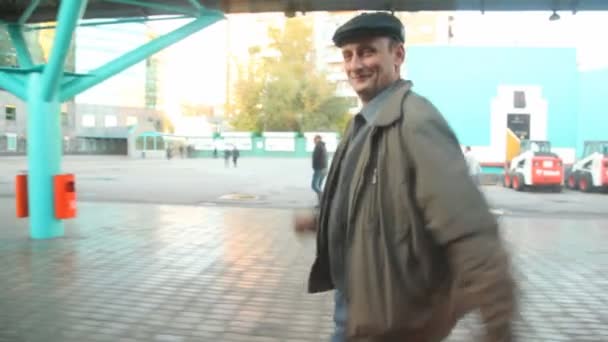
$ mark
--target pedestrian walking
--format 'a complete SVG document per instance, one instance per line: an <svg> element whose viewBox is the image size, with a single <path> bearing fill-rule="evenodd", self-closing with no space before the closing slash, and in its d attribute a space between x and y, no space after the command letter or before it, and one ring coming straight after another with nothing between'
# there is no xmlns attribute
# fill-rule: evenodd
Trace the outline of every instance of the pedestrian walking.
<svg viewBox="0 0 608 342"><path fill-rule="evenodd" d="M399 19L388 13L359 14L337 29L333 37L334 44L340 49L347 78L363 104L361 111L352 119L334 156L327 178L318 216L296 216L295 225L296 231L317 231L317 252L309 278L308 291L314 293L335 290L333 342L356 341L397 342L438 342L446 338L458 321L468 312L478 310L484 327L483 340L489 342L513 342L512 324L516 309L515 282L510 269L509 256L498 233L498 225L484 197L471 179L459 142L443 116L430 101L413 91L413 82L401 79L401 68L405 60L404 28Z"/></svg>

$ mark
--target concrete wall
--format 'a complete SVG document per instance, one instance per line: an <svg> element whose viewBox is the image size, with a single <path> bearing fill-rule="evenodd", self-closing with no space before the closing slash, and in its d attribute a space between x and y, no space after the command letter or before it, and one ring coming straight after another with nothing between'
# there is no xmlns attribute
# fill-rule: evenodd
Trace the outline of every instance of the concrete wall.
<svg viewBox="0 0 608 342"><path fill-rule="evenodd" d="M75 103L76 122L74 135L79 136L105 138L127 138L129 126L135 125L145 130L154 130L157 128L156 123L161 121L162 114L159 110L145 108L113 106Z"/></svg>
<svg viewBox="0 0 608 342"><path fill-rule="evenodd" d="M22 101L8 92L0 90L0 136L4 133L14 133L20 135L25 135L27 127L27 111L26 104ZM16 109L16 120L12 121L6 120L6 116L5 112L6 106L14 106Z"/></svg>
<svg viewBox="0 0 608 342"><path fill-rule="evenodd" d="M64 138L64 154L115 154L126 155L128 150L127 143L130 125L135 125L142 131L155 130L162 117L162 113L156 109L87 104L69 102L62 105L62 134ZM28 116L27 107L25 103L7 92L0 90L0 155L24 155L26 151L27 124ZM6 120L5 111L6 106L16 107L16 120ZM17 151L8 150L8 140L17 138ZM85 125L87 122L93 125Z"/></svg>
<svg viewBox="0 0 608 342"><path fill-rule="evenodd" d="M577 156L580 156L583 151L583 144L585 140L608 140L608 69L586 71L580 73L580 78L578 113Z"/></svg>
<svg viewBox="0 0 608 342"><path fill-rule="evenodd" d="M577 141L579 78L576 62L576 50L567 48L525 48L451 47L412 47L408 49L407 62L407 75L414 83L414 90L431 100L441 111L457 134L462 144L471 145L480 152L482 161L497 162L504 160L504 148L495 144L503 138L506 121L497 125L492 122L500 119L492 118L496 111L494 107L501 89L524 89L531 95L539 94L538 105L534 111L546 111L535 121L544 120L547 122L531 123L539 128L536 136L531 139L549 139L555 147L572 158Z"/></svg>
<svg viewBox="0 0 608 342"><path fill-rule="evenodd" d="M308 132L300 136L293 132L272 132L263 136L254 136L249 132L228 132L223 135L192 138L181 137L145 136L148 132L140 136L138 133L132 134L129 141L129 156L136 158L166 157L166 149L171 147L175 156L179 156L179 146L183 146L185 154L191 158L209 158L216 157L223 158L226 149L231 150L233 146L237 146L241 157L256 157L293 158L310 157L314 148L314 137L320 134L325 143L328 154L334 154L339 140L339 135L331 132ZM144 152L144 139L146 149Z"/></svg>

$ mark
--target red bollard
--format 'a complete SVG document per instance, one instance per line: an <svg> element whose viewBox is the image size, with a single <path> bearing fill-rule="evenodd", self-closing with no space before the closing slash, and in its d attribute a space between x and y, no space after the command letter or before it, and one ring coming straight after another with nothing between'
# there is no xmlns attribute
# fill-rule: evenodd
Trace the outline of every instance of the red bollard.
<svg viewBox="0 0 608 342"><path fill-rule="evenodd" d="M73 174L54 175L54 191L55 213L56 219L67 219L76 217L76 199L75 178Z"/></svg>
<svg viewBox="0 0 608 342"><path fill-rule="evenodd" d="M25 218L29 216L28 195L28 189L27 180L28 182L27 174L18 174L15 179L15 190L16 212L16 216L19 218Z"/></svg>

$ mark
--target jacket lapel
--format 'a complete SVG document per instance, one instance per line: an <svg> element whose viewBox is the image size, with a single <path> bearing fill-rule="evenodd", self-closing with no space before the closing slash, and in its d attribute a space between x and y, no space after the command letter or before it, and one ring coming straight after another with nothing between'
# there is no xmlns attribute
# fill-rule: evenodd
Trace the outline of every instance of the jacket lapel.
<svg viewBox="0 0 608 342"><path fill-rule="evenodd" d="M370 124L381 127L390 125L394 122L398 120L402 116L401 110L394 110L396 109L400 109L402 104L403 98L411 89L414 84L410 81L403 81L398 87L385 101L380 107L376 114L376 118Z"/></svg>

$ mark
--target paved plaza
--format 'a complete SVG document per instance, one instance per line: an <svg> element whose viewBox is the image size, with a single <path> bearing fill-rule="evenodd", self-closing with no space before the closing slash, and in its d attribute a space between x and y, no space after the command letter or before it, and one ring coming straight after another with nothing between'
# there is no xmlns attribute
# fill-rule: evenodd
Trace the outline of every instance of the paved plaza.
<svg viewBox="0 0 608 342"><path fill-rule="evenodd" d="M135 160L124 157L81 157L69 156L64 159L63 171L75 173L79 200L102 202L170 204L197 206L228 206L266 208L300 208L313 206L316 198L310 187L312 173L310 160L306 158L241 158L238 168L225 168L223 158L213 159ZM514 215L534 216L541 215L569 218L583 216L608 217L608 194L585 194L566 190L561 194L537 192L531 193L520 193L497 186L485 186L483 190L494 208L500 209ZM14 175L27 168L26 158L0 158L0 197L10 198L14 197Z"/></svg>
<svg viewBox="0 0 608 342"><path fill-rule="evenodd" d="M108 185L117 180L93 180L86 177L135 179L142 165L149 164L147 183L158 186L174 179L176 185L163 187L172 204L157 204L156 189L149 189L148 202L119 198L93 198L79 202L79 218L66 222L66 237L53 240L32 242L28 237L27 220L14 220L14 205L7 184L0 184L0 238L0 342L167 341L327 341L332 329L332 294L310 295L305 293L306 278L315 250L313 237L295 235L291 228L293 209L272 204L282 198L291 198L293 207L303 207L313 202L306 184L293 184L301 177L303 182L308 180L309 169L296 170L304 161L291 160L266 168L252 162L248 168L224 170L222 163L207 173L195 168L201 174L196 187L218 193L189 190L204 195L189 204L176 194L186 184L185 175L193 170L195 160L159 167L159 161L89 161L76 158L66 160L66 166L76 169L80 179L79 196L84 199L96 181ZM521 286L521 316L517 323L517 332L521 341L588 341L607 342L608 337L608 217L599 206L608 196L599 194L519 194L492 187L484 189L491 201L504 208L501 231L514 255L514 261ZM478 323L474 315L462 321L450 338L450 342L472 342ZM233 192L267 196L267 203L251 201L245 207L212 199ZM277 181L240 190L241 184L254 183L259 173L275 177ZM233 174L234 183L224 187L217 183L225 172ZM7 167L0 170L0 181L9 179ZM119 194L138 191L142 181L136 187L123 189ZM241 173L253 176L253 180L241 180ZM543 207L534 212L533 203L542 203ZM12 160L10 168L18 168L19 160Z"/></svg>

